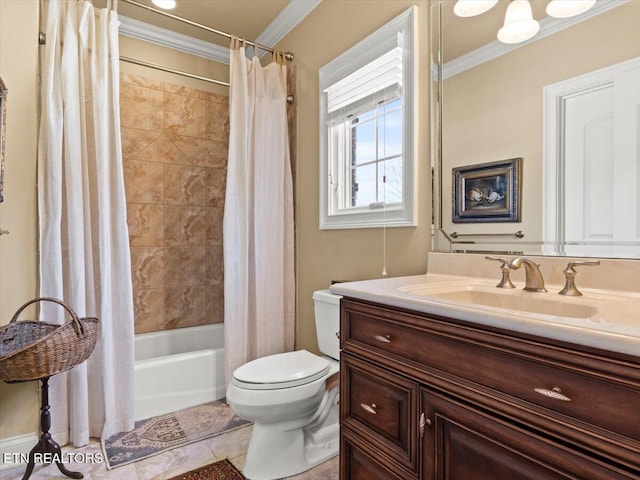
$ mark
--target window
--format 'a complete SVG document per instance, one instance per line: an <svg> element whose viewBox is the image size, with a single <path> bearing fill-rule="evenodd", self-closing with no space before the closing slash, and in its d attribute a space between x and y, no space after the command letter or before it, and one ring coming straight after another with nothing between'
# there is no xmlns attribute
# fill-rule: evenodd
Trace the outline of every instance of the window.
<svg viewBox="0 0 640 480"><path fill-rule="evenodd" d="M320 116L321 206L320 227L324 229L414 225L414 180L415 176L414 117L416 98L414 94L414 42L416 7L412 7L380 29L325 66L320 71Z"/></svg>

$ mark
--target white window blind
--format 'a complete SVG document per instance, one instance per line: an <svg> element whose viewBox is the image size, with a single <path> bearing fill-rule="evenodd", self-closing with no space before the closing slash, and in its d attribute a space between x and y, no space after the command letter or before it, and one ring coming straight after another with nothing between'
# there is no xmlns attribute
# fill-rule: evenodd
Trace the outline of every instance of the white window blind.
<svg viewBox="0 0 640 480"><path fill-rule="evenodd" d="M390 101L401 97L402 93L403 63L403 51L401 47L395 47L390 51L374 60L341 80L335 83L325 90L327 105L327 119L330 124L340 123L352 116L356 116L372 109L377 104L383 101Z"/></svg>

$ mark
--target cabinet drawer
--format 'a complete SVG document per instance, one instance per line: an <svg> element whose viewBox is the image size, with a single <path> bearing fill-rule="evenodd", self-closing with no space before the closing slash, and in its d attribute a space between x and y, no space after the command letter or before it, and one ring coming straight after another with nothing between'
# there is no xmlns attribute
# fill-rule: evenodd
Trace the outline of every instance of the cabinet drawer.
<svg viewBox="0 0 640 480"><path fill-rule="evenodd" d="M349 428L373 446L384 452L412 472L417 473L417 418L418 384L345 354L341 358L342 385L341 390L341 415L343 428Z"/></svg>
<svg viewBox="0 0 640 480"><path fill-rule="evenodd" d="M599 428L640 441L640 416L635 413L640 403L640 387L637 383L621 381L614 376L590 371L578 362L572 368L571 359L582 354L565 355L567 362L553 361L543 345L535 349L517 349L518 339L500 343L495 341L496 335L487 334L468 328L453 329L428 318L420 319L400 312L386 311L382 314L367 306L346 302L343 329L344 350L348 352L355 349L360 353L391 359L394 365L402 364L410 366L414 375L423 371L441 378L458 377L466 385L479 385L485 401L494 407L504 401L544 415L561 419L564 423L575 424L574 419ZM586 425L580 424L577 428L582 429Z"/></svg>

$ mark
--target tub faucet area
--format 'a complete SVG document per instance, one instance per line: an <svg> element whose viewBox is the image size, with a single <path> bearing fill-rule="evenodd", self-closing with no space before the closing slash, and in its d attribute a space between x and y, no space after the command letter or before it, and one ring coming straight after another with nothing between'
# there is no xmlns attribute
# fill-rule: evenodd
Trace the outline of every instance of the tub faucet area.
<svg viewBox="0 0 640 480"><path fill-rule="evenodd" d="M528 258L524 257L516 257L508 263L508 268L515 270L519 269L523 264L525 268L525 285L524 290L534 292L547 292L542 274L539 267L539 264Z"/></svg>

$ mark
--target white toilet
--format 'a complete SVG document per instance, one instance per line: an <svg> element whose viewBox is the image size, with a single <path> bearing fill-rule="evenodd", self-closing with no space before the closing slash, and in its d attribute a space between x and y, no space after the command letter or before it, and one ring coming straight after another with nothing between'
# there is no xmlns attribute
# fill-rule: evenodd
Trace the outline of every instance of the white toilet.
<svg viewBox="0 0 640 480"><path fill-rule="evenodd" d="M303 350L267 356L252 361L235 370L232 381L227 390L227 401L237 415L254 423L253 431L242 473L250 480L271 480L291 476L309 469L337 455L339 450L339 439L338 386L329 390L326 386L326 380L339 371L339 308L340 296L331 294L327 289L313 293L315 320L319 347L324 356L319 356Z"/></svg>

